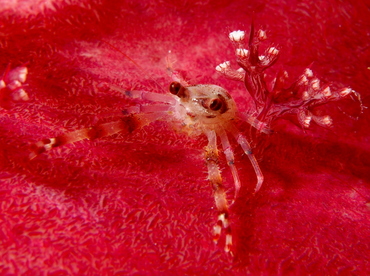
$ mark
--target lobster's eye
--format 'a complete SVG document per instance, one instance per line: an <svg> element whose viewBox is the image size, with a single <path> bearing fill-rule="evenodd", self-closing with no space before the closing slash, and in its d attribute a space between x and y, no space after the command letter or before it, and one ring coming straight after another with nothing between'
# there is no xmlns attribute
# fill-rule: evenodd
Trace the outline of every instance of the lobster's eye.
<svg viewBox="0 0 370 276"><path fill-rule="evenodd" d="M223 104L221 100L218 98L211 100L210 105L209 103L209 108L214 111L217 111L221 109Z"/></svg>
<svg viewBox="0 0 370 276"><path fill-rule="evenodd" d="M179 92L182 87L182 85L180 83L176 82L172 82L170 85L169 89L171 94L176 95L178 95Z"/></svg>
<svg viewBox="0 0 370 276"><path fill-rule="evenodd" d="M187 101L189 98L189 92L187 88L182 85L178 82L172 82L170 85L169 89L171 94L175 95L180 98L183 100L181 101Z"/></svg>

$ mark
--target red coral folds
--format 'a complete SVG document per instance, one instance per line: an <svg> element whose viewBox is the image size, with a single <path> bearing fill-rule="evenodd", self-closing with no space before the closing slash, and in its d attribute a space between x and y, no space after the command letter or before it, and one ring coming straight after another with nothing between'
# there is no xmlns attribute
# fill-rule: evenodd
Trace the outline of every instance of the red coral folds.
<svg viewBox="0 0 370 276"><path fill-rule="evenodd" d="M297 98L321 100L347 94L346 86L361 94L364 107L369 106L369 67L368 17L366 5L359 0L355 3L298 1L231 1L186 2L162 1L87 1L37 3L26 0L16 6L6 3L0 9L0 71L1 75L0 136L0 274L5 275L173 275L203 274L232 275L366 275L370 273L369 152L369 115L366 107L361 114L356 102L350 100L331 103L321 110L311 107L304 110L297 109L299 123L311 126L306 131L289 116L274 120L272 110ZM171 81L166 72L166 58L170 50L174 61L173 67L186 71L193 83L210 83L222 86L233 96L243 114L255 113L273 126L274 134L256 133L248 124L240 125L245 135L249 135L265 179L262 189L254 195L255 175L247 157L239 149L234 153L242 184L240 195L230 210L235 240L234 258L224 253L222 244L213 245L211 230L217 216L203 158L206 138L195 139L174 131L166 122L155 122L132 134L119 134L92 141L85 140L49 151L29 161L29 145L44 138L114 120L137 102L121 92L132 89L164 93ZM247 96L245 84L221 77L213 68L236 55L227 36L233 30L249 30L253 14L256 27L263 29L272 45L261 49L263 65L269 67L264 76L268 91L275 91L270 105L261 105L256 111L250 108L254 95ZM289 80L301 79L303 85L292 98L286 92L285 71L289 72ZM233 195L232 175L225 169L223 175L229 198ZM113 45L141 66L141 70L123 55L102 41ZM237 47L241 65L249 49ZM319 127L328 124L327 113L331 116L334 125L330 129ZM240 71L231 77L240 80L244 75ZM227 168L226 160L221 159L219 167ZM114 86L123 90L104 89ZM255 36L264 39L263 32ZM274 58L279 49L279 61ZM304 68L314 71L312 76ZM20 95L29 95L27 101Z"/></svg>

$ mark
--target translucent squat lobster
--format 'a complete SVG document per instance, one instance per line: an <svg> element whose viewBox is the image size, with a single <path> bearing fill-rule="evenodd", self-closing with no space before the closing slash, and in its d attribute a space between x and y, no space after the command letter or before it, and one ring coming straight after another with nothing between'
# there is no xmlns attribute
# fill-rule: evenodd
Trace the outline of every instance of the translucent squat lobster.
<svg viewBox="0 0 370 276"><path fill-rule="evenodd" d="M234 164L234 156L227 132L233 136L248 156L253 166L257 176L257 183L255 191L259 190L263 181L263 176L249 144L245 137L238 131L235 125L237 118L237 110L235 102L226 90L221 87L212 84L189 86L184 85L184 81L171 82L168 94L161 94L144 91L123 91L127 96L152 102L152 105L139 105L126 109L130 114L122 117L120 120L74 131L40 141L32 146L31 159L44 152L53 148L85 139L94 139L114 134L119 132L130 133L157 120L164 120L176 126L180 126L185 131L198 135L205 134L208 139L208 144L205 150L205 157L208 170L208 178L213 187L216 205L219 213L218 222L214 228L214 236L215 242L220 238L222 227L226 232L226 241L225 250L229 252L232 244L231 230L228 219L229 214L227 201L218 164L217 136L220 140L225 157L233 175L235 186L235 198L238 194L241 184L237 170Z"/></svg>

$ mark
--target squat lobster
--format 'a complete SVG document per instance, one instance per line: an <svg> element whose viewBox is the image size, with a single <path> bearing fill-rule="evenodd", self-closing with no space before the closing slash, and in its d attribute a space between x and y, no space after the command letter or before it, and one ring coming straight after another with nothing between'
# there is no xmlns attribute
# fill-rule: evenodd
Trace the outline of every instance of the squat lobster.
<svg viewBox="0 0 370 276"><path fill-rule="evenodd" d="M257 183L255 191L259 190L263 182L263 175L246 139L236 128L235 122L238 118L236 104L228 92L220 86L208 84L203 84L191 86L186 86L174 80L169 87L169 94L161 94L144 91L122 91L128 96L152 102L154 104L133 106L125 111L131 114L122 117L120 120L78 130L40 141L31 146L30 160L38 155L53 148L85 139L94 139L115 134L119 132L130 133L157 120L165 120L183 129L196 135L205 134L208 140L208 144L205 150L205 155L208 171L208 178L214 190L215 201L219 214L217 223L214 227L213 232L215 242L220 238L222 229L226 231L225 251L230 252L232 244L232 239L227 201L218 164L217 136L220 138L224 154L233 176L235 185L235 198L237 197L241 184L234 162L234 155L226 132L231 133L248 156L253 166L257 176Z"/></svg>

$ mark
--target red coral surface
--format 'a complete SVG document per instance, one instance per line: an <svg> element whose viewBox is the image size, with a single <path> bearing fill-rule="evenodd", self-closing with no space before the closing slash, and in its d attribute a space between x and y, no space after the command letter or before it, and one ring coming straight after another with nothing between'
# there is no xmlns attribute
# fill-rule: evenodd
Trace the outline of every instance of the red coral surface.
<svg viewBox="0 0 370 276"><path fill-rule="evenodd" d="M164 122L157 122L130 135L117 135L92 141L83 141L56 149L29 160L29 145L41 139L117 118L123 109L136 103L121 93L103 89L107 85L116 85L126 89L140 89L162 93L153 79L166 89L170 80L165 71L165 58L170 50L177 60L175 67L184 70L195 83L213 83L225 87L236 98L242 112L246 109L244 86L219 76L214 69L217 64L234 58L233 48L228 40L228 32L241 28L248 32L253 14L257 26L265 29L270 40L280 47L281 58L267 76L271 79L278 70L286 69L293 79L311 64L316 74L326 81L349 87L362 94L365 106L369 106L369 8L364 1L226 1L64 1L31 1L4 2L0 10L0 70L26 64L29 71L26 88L30 101L15 103L10 110L0 109L0 275L351 275L370 275L370 177L369 114L367 110L356 119L360 110L348 100L340 108L352 116L347 116L331 106L335 128L328 130L317 126L305 131L289 120L280 120L275 126L275 134L253 136L256 154L266 180L258 194L252 195L256 179L248 159L240 149L236 149L237 164L244 187L231 212L235 242L234 258L225 253L222 245L213 245L211 229L217 217L211 188L206 179L206 168L203 158L204 137L195 139L175 131ZM232 196L232 179L222 158L223 176ZM110 43L140 64L141 69L101 40ZM245 135L250 131L245 124Z"/></svg>

